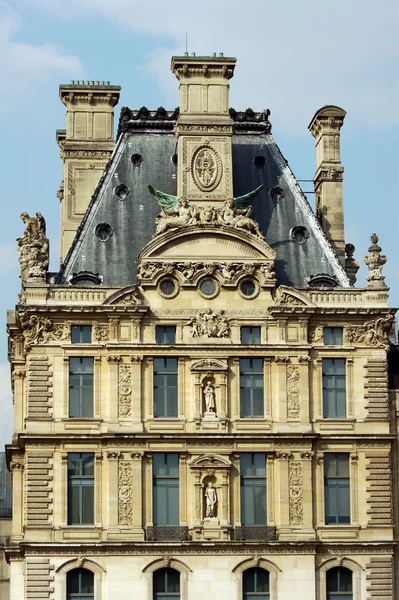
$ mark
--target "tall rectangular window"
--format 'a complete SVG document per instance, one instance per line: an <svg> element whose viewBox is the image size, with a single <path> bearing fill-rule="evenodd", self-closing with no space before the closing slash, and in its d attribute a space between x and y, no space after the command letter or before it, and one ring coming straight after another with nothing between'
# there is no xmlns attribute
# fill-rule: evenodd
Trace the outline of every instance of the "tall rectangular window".
<svg viewBox="0 0 399 600"><path fill-rule="evenodd" d="M241 504L241 524L245 526L266 526L266 455L263 453L246 453L241 455L240 460Z"/></svg>
<svg viewBox="0 0 399 600"><path fill-rule="evenodd" d="M343 345L343 331L342 327L323 327L323 337L324 345Z"/></svg>
<svg viewBox="0 0 399 600"><path fill-rule="evenodd" d="M94 525L94 453L68 453L68 525Z"/></svg>
<svg viewBox="0 0 399 600"><path fill-rule="evenodd" d="M322 359L322 366L323 392L323 418L346 418L346 368L345 359Z"/></svg>
<svg viewBox="0 0 399 600"><path fill-rule="evenodd" d="M153 456L153 522L155 526L179 526L179 455L175 453L155 453Z"/></svg>
<svg viewBox="0 0 399 600"><path fill-rule="evenodd" d="M91 357L70 357L69 362L69 417L93 418L93 391L94 369L94 359Z"/></svg>
<svg viewBox="0 0 399 600"><path fill-rule="evenodd" d="M178 373L178 362L177 358L154 358L154 416L157 418L174 418L178 417L178 400L177 395Z"/></svg>
<svg viewBox="0 0 399 600"><path fill-rule="evenodd" d="M261 327L252 327L242 326L241 329L241 343L249 345L260 344L261 342Z"/></svg>
<svg viewBox="0 0 399 600"><path fill-rule="evenodd" d="M92 341L92 326L71 326L71 343L74 344L86 344L84 343L90 344Z"/></svg>
<svg viewBox="0 0 399 600"><path fill-rule="evenodd" d="M156 344L176 344L176 326L156 326Z"/></svg>
<svg viewBox="0 0 399 600"><path fill-rule="evenodd" d="M264 417L264 387L263 362L263 358L242 358L240 361L240 417L244 418L249 417Z"/></svg>
<svg viewBox="0 0 399 600"><path fill-rule="evenodd" d="M325 524L350 524L350 490L349 467L349 454L345 453L327 453L324 457L324 478L325 500Z"/></svg>

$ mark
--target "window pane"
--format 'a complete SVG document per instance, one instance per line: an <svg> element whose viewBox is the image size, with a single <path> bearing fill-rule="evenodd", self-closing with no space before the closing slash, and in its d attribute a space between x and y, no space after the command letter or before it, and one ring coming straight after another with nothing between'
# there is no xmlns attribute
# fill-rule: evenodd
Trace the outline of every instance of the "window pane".
<svg viewBox="0 0 399 600"><path fill-rule="evenodd" d="M91 343L92 333L92 326L71 326L71 343L75 344L84 343Z"/></svg>
<svg viewBox="0 0 399 600"><path fill-rule="evenodd" d="M255 358L253 359L252 360L252 370L255 372L263 373L263 359L259 358Z"/></svg>
<svg viewBox="0 0 399 600"><path fill-rule="evenodd" d="M255 453L251 455L253 456L254 475L255 475L259 477L265 477L266 475L266 455L263 453Z"/></svg>
<svg viewBox="0 0 399 600"><path fill-rule="evenodd" d="M344 484L338 485L338 522L344 524L350 524L350 497L349 484Z"/></svg>
<svg viewBox="0 0 399 600"><path fill-rule="evenodd" d="M338 327L329 328L330 327L324 327L323 330L324 345L342 345L343 341L343 332L342 328Z"/></svg>
<svg viewBox="0 0 399 600"><path fill-rule="evenodd" d="M81 569L81 592L86 593L93 593L94 591L94 574L86 569Z"/></svg>
<svg viewBox="0 0 399 600"><path fill-rule="evenodd" d="M68 503L68 524L80 524L80 486L71 485L69 486Z"/></svg>
<svg viewBox="0 0 399 600"><path fill-rule="evenodd" d="M175 344L176 332L176 326L156 326L156 344Z"/></svg>
<svg viewBox="0 0 399 600"><path fill-rule="evenodd" d="M266 525L266 487L265 483L260 483L253 486L254 494L254 524L259 525Z"/></svg>
<svg viewBox="0 0 399 600"><path fill-rule="evenodd" d="M261 344L261 327L241 327L241 343L249 345L252 344Z"/></svg>
<svg viewBox="0 0 399 600"><path fill-rule="evenodd" d="M94 476L94 455L90 453L85 453L81 455L82 457L82 475L89 476Z"/></svg>
<svg viewBox="0 0 399 600"><path fill-rule="evenodd" d="M263 569L257 568L255 573L256 577L256 587L255 591L263 593L267 592L268 594L269 590L269 572L268 572Z"/></svg>
<svg viewBox="0 0 399 600"><path fill-rule="evenodd" d="M346 453L339 453L335 454L337 469L337 476L342 477L349 477L349 455Z"/></svg>
<svg viewBox="0 0 399 600"><path fill-rule="evenodd" d="M166 475L168 475L172 477L178 477L179 475L179 455L176 453L170 453L165 455L166 457L167 470Z"/></svg>
<svg viewBox="0 0 399 600"><path fill-rule="evenodd" d="M80 569L75 569L67 573L67 592L68 594L75 593L79 593L80 581L79 573Z"/></svg>

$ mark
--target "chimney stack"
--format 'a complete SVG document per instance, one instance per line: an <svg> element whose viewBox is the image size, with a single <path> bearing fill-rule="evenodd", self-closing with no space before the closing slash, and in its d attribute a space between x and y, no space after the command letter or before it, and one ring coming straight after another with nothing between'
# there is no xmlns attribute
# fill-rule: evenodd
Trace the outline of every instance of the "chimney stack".
<svg viewBox="0 0 399 600"><path fill-rule="evenodd" d="M87 209L90 200L106 164L114 148L114 136L113 132L114 108L118 102L121 90L120 86L113 86L107 81L70 81L72 83L60 85L59 95L62 102L66 107L66 130L57 130L56 139L61 151L61 156L63 163L63 180L57 195L61 203L61 234L60 247L62 263L71 245L77 230Z"/></svg>
<svg viewBox="0 0 399 600"><path fill-rule="evenodd" d="M229 112L229 81L234 75L236 58L226 57L221 53L210 56L197 56L193 52L191 56L173 57L171 69L179 81L180 101L180 112L175 129L178 140L178 195L187 198L190 202L210 204L220 203L233 196L232 167L232 146L233 122Z"/></svg>
<svg viewBox="0 0 399 600"><path fill-rule="evenodd" d="M344 169L340 159L340 130L343 124L346 113L342 108L327 105L317 111L308 127L316 142L316 172L314 178L314 186L316 198L316 215L319 220L323 230L334 248L342 265L345 267L344 215L343 208L343 193L342 186Z"/></svg>

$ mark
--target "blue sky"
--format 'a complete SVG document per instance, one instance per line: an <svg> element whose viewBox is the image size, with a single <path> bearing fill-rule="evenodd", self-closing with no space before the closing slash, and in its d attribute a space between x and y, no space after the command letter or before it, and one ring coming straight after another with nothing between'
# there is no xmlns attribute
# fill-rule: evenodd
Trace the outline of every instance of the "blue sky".
<svg viewBox="0 0 399 600"><path fill-rule="evenodd" d="M399 1L387 0L378 4L369 0L337 0L332 4L315 0L253 0L249 5L237 0L204 0L200 3L179 0L169 3L158 0L78 0L0 0L0 136L2 220L5 227L0 244L0 276L2 280L0 307L0 445L11 442L12 412L5 329L6 310L14 307L19 289L17 250L15 240L23 231L20 213L41 211L46 218L51 246L51 270L57 270L59 251L59 202L55 195L61 181L61 163L54 130L65 128L65 110L58 98L58 85L73 79L106 80L122 86L121 102L116 108L116 123L121 106L155 108L161 105L169 109L178 105L177 83L170 70L170 56L184 52L186 28L188 32L188 50L207 55L213 52L223 52L238 59L235 77L231 82L230 104L237 109L270 109L274 136L298 179L312 179L315 166L314 140L306 129L314 112L324 104L337 104L348 112L341 134L342 160L345 168L344 187L346 241L356 244L355 257L363 264L358 276L358 286L365 285L366 270L363 261L371 233L376 232L388 261L384 271L391 290L390 305L399 307L398 210L399 174ZM312 190L312 183L303 184L304 191ZM313 193L307 197L313 205Z"/></svg>

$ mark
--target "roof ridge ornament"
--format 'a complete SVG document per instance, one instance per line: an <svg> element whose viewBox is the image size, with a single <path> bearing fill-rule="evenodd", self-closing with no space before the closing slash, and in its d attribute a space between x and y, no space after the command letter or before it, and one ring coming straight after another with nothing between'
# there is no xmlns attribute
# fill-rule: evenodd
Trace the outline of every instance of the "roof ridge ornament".
<svg viewBox="0 0 399 600"><path fill-rule="evenodd" d="M387 257L381 254L382 249L378 244L379 238L374 232L370 238L371 244L368 250L370 254L364 257L365 262L368 267L367 288L386 288L387 286L384 281L385 277L382 273L382 268L387 261Z"/></svg>
<svg viewBox="0 0 399 600"><path fill-rule="evenodd" d="M257 237L263 238L258 224L251 215L252 211L251 203L262 189L263 185L242 196L225 200L220 206L216 207L207 205L199 207L191 203L185 198L166 194L150 185L147 187L161 208L161 212L156 217L156 235L162 234L169 229L175 229L183 227L200 225L207 226L228 226L248 231Z"/></svg>

